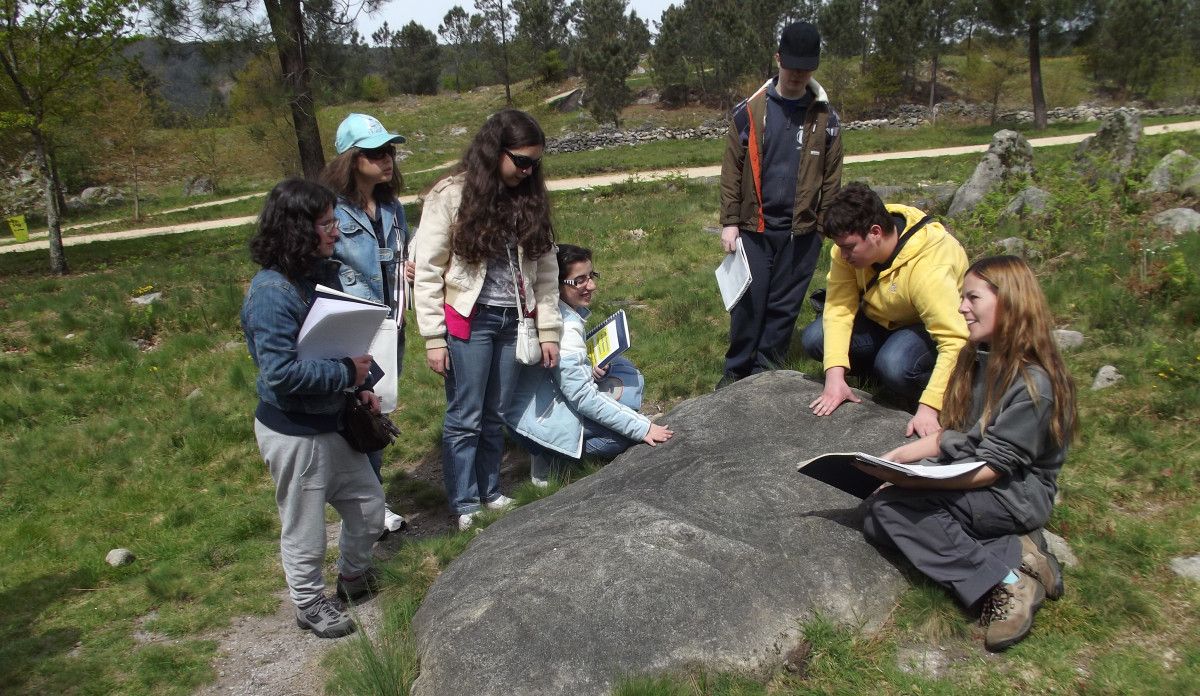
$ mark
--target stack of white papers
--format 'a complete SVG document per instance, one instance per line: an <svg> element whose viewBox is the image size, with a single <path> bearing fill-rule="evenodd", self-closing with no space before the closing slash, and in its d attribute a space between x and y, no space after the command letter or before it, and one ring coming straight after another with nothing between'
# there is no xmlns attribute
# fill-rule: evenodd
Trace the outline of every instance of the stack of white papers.
<svg viewBox="0 0 1200 696"><path fill-rule="evenodd" d="M751 271L740 236L736 241L736 248L734 253L727 254L715 272L724 305L726 311L730 311L734 305L738 302L751 283Z"/></svg>
<svg viewBox="0 0 1200 696"><path fill-rule="evenodd" d="M323 359L336 359L366 355L373 340L389 310L387 306L358 298L319 284L316 289L317 298L307 316L298 336L298 359L304 360Z"/></svg>

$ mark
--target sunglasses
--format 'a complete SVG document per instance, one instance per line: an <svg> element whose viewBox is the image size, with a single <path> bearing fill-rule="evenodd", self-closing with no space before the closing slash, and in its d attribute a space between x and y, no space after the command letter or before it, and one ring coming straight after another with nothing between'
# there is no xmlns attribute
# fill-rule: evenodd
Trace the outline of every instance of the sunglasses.
<svg viewBox="0 0 1200 696"><path fill-rule="evenodd" d="M540 163L540 158L533 158L526 156L516 154L506 149L504 151L510 159L515 167L520 170L536 169Z"/></svg>
<svg viewBox="0 0 1200 696"><path fill-rule="evenodd" d="M376 161L390 158L394 158L396 153L395 148L391 145L387 145L382 147L371 149L364 149L360 150L360 154L367 159L372 161Z"/></svg>

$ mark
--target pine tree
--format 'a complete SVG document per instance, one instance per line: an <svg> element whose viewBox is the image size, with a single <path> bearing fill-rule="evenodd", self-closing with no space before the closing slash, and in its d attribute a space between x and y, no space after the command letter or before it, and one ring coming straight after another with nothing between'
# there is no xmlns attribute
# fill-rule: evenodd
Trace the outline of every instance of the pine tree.
<svg viewBox="0 0 1200 696"><path fill-rule="evenodd" d="M585 100L589 110L598 122L611 122L618 127L620 110L630 102L630 94L625 81L637 64L642 44L648 40L648 31L636 14L625 16L626 0L581 0L578 20L579 62L580 70L587 87Z"/></svg>

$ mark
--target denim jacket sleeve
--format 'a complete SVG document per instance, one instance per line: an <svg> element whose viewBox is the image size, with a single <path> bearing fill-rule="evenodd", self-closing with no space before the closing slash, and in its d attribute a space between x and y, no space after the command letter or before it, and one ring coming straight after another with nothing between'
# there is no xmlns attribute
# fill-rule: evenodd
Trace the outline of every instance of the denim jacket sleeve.
<svg viewBox="0 0 1200 696"><path fill-rule="evenodd" d="M591 368L585 353L566 349L560 355L560 361L554 372L557 385L565 400L578 415L624 435L632 440L641 441L651 429L649 419L621 404L610 396L599 391L591 375ZM572 333L573 329L568 326L567 333ZM570 346L569 338L566 342Z"/></svg>
<svg viewBox="0 0 1200 696"><path fill-rule="evenodd" d="M246 298L243 316L243 327L251 346L251 353L260 373L260 383L278 396L329 395L353 386L353 377L344 361L335 359L309 360L297 360L297 338L308 308L294 286L284 280L253 284Z"/></svg>

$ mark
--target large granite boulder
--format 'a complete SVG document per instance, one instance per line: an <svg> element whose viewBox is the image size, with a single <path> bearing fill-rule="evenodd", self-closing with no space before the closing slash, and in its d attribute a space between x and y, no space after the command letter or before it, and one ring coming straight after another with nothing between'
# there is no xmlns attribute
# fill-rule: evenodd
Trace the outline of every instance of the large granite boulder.
<svg viewBox="0 0 1200 696"><path fill-rule="evenodd" d="M901 442L907 414L871 403L845 404L830 417L817 418L805 407L820 393L821 385L793 371L766 372L679 405L662 419L676 432L674 439L655 448L636 446L599 472L512 512L485 529L434 583L413 621L421 667L413 693L424 696L451 694L609 694L622 677L686 669L697 665L764 676L784 664L786 654L800 643L803 622L816 614L869 631L879 626L907 584L893 563L862 539L858 499L796 472L796 463L829 450L883 452Z"/></svg>
<svg viewBox="0 0 1200 696"><path fill-rule="evenodd" d="M973 210L986 195L1005 181L1031 177L1034 171L1032 161L1033 155L1032 146L1024 136L1013 130L1002 130L995 133L989 148L969 179L956 191L947 215L953 217Z"/></svg>

